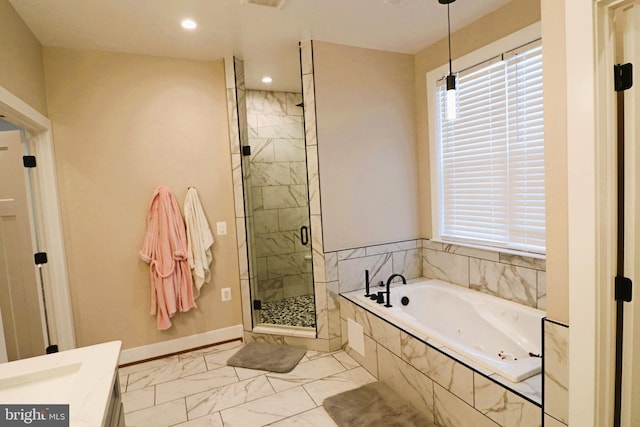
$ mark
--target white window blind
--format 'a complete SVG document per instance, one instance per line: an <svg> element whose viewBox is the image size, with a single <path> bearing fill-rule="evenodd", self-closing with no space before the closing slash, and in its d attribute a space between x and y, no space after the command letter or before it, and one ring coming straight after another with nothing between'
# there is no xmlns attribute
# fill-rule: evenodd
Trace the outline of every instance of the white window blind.
<svg viewBox="0 0 640 427"><path fill-rule="evenodd" d="M453 120L446 120L446 86L440 83L437 92L440 201L439 236L448 240L473 243L541 253L545 253L545 207L542 72L541 46L538 41L458 73L457 81L457 117Z"/></svg>

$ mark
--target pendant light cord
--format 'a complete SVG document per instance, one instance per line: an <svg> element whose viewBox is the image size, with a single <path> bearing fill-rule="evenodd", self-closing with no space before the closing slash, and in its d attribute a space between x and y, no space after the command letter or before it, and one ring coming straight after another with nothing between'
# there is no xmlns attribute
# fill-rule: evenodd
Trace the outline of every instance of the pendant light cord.
<svg viewBox="0 0 640 427"><path fill-rule="evenodd" d="M452 70L452 66L451 43L451 39L450 18L450 5L451 4L447 3L447 11L448 31L448 43L449 61L450 75L453 75Z"/></svg>

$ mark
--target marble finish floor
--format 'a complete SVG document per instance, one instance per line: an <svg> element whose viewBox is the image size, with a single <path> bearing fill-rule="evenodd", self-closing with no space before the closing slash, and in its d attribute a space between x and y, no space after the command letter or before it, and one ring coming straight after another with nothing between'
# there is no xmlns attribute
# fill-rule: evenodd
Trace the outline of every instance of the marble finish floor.
<svg viewBox="0 0 640 427"><path fill-rule="evenodd" d="M333 427L337 426L321 405L325 398L375 381L375 378L343 351L328 353L308 351L298 365L291 372L283 374L226 366L226 360L244 345L238 341L118 369L127 426L145 427L176 426L248 427L259 426L320 426Z"/></svg>

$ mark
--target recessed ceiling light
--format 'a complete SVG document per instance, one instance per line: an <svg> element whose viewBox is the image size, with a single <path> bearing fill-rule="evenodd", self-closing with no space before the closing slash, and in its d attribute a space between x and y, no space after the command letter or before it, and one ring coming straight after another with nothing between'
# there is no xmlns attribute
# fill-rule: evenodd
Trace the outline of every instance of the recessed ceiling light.
<svg viewBox="0 0 640 427"><path fill-rule="evenodd" d="M194 20L190 19L185 19L181 22L181 26L185 29L191 30L196 28L197 27L197 23Z"/></svg>
<svg viewBox="0 0 640 427"><path fill-rule="evenodd" d="M262 82L267 84L272 82L272 78L270 76L266 76L262 78Z"/></svg>

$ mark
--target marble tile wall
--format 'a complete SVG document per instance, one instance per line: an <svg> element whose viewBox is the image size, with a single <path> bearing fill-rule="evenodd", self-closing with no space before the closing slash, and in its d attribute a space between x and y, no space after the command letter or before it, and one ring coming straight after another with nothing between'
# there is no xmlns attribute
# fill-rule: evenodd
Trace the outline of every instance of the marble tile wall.
<svg viewBox="0 0 640 427"><path fill-rule="evenodd" d="M243 328L251 331L253 323L251 307L250 273L255 271L254 265L256 257L248 252L247 239L252 237L246 235L246 221L251 221L251 217L245 214L252 211L249 204L253 201L252 195L244 196L242 157L240 152L241 140L246 140L248 133L246 127L246 120L239 117L246 114L246 100L244 88L244 62L235 57L226 57L224 61L225 71L227 107L231 158L235 214L236 220L236 238L238 250L239 273L243 318Z"/></svg>
<svg viewBox="0 0 640 427"><path fill-rule="evenodd" d="M326 253L325 257L327 277L331 281L337 281L339 292L347 292L365 288L365 270L369 270L371 286L377 286L381 282L385 283L389 276L396 273L402 274L406 279L416 278L422 276L421 240L409 240L398 242L357 248Z"/></svg>
<svg viewBox="0 0 640 427"><path fill-rule="evenodd" d="M245 92L248 127L248 143L251 147L251 155L243 157L250 172L249 186L253 203L251 228L253 247L255 253L257 284L254 297L264 302L313 293L312 264L310 246L302 246L300 239L301 226L309 227L309 215L303 116L303 108L297 105L302 102L302 94L292 93L249 90Z"/></svg>
<svg viewBox="0 0 640 427"><path fill-rule="evenodd" d="M486 374L472 369L441 351L388 323L341 296L340 310L343 346L346 352L377 379L387 384L437 425L445 427L466 426L538 427L542 425L542 410L540 404L535 404L532 400L539 401L539 393L534 393L528 398L522 397L529 394L520 390L516 393ZM347 319L352 319L363 327L365 344L364 356L350 348L347 341ZM516 384L511 383L510 387L517 388Z"/></svg>
<svg viewBox="0 0 640 427"><path fill-rule="evenodd" d="M442 280L542 310L546 310L546 261L542 259L499 252L441 243L422 239L422 276L429 278L433 278Z"/></svg>
<svg viewBox="0 0 640 427"><path fill-rule="evenodd" d="M544 400L545 426L569 426L569 421L568 413L569 411L569 327L565 325L544 318L543 323L544 339L543 343L544 383Z"/></svg>

